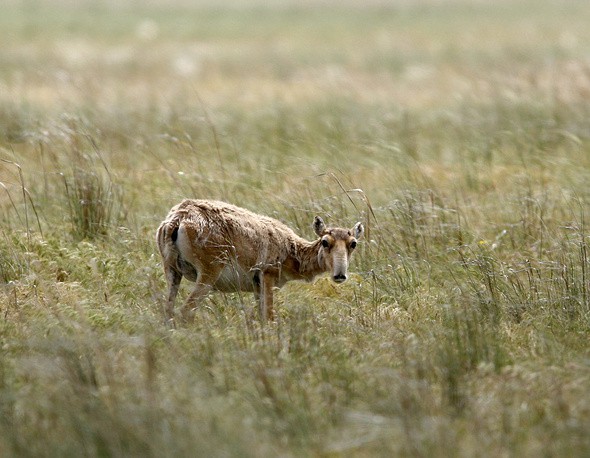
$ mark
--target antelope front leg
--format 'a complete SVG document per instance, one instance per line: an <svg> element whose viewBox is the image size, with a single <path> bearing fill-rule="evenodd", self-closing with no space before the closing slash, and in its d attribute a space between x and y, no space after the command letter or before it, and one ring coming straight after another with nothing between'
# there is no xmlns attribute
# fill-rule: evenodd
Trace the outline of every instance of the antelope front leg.
<svg viewBox="0 0 590 458"><path fill-rule="evenodd" d="M264 319L273 320L275 316L273 306L273 290L275 283L275 278L273 274L267 273L261 273L261 283L260 306L260 311L261 319L264 320Z"/></svg>

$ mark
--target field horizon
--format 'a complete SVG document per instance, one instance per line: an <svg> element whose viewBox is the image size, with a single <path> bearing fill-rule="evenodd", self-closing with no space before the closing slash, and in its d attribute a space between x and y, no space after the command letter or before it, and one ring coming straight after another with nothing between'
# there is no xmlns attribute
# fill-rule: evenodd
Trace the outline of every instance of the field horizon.
<svg viewBox="0 0 590 458"><path fill-rule="evenodd" d="M590 227L590 10L584 1L371 1L175 2L9 0L0 16L0 349L0 457L91 456L425 456L588 456L590 452ZM361 220L366 230L349 268L350 280L336 287L325 275L312 283L291 282L275 293L276 322L260 323L252 294L213 294L200 306L194 323L171 330L163 319L166 287L154 232L171 207L185 198L220 199L280 220L310 241L315 214L331 225L351 226ZM191 287L184 279L177 307Z"/></svg>

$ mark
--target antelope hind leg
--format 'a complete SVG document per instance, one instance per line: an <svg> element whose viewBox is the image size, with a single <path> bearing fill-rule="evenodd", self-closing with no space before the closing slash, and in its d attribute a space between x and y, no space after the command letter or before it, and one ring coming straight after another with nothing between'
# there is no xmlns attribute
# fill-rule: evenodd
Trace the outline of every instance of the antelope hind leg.
<svg viewBox="0 0 590 458"><path fill-rule="evenodd" d="M173 323L174 317L174 308L175 300L177 296L182 278L182 274L176 270L172 268L166 268L165 272L165 276L168 284L168 294L165 311L165 318L168 323Z"/></svg>
<svg viewBox="0 0 590 458"><path fill-rule="evenodd" d="M260 315L262 320L274 320L275 317L273 305L273 290L275 283L275 278L272 274L266 273L261 273L261 283L260 306Z"/></svg>
<svg viewBox="0 0 590 458"><path fill-rule="evenodd" d="M206 297L213 288L214 285L221 272L222 268L217 266L216 268L200 269L198 270L198 274L193 291L191 292L181 310L182 316L184 322L193 322L195 314L195 309Z"/></svg>

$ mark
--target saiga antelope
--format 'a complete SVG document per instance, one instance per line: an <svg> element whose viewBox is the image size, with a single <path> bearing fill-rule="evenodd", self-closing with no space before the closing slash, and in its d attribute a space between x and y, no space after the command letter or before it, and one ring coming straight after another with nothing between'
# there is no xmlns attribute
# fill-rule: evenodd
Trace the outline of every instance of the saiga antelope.
<svg viewBox="0 0 590 458"><path fill-rule="evenodd" d="M259 215L245 209L219 201L186 199L172 208L157 230L156 239L163 261L164 272L169 287L166 309L167 320L174 321L174 303L183 276L196 284L181 310L183 319L190 321L194 316L194 308L213 290L229 292L242 291L254 292L259 301L261 317L274 320L273 299L273 288L282 286L288 281L297 279L310 281L319 274L330 271L333 282L340 283L346 280L350 257L364 231L362 223L357 222L352 229L328 228L319 216L314 217L313 228L319 239L310 242L300 237L288 227L276 219Z"/></svg>

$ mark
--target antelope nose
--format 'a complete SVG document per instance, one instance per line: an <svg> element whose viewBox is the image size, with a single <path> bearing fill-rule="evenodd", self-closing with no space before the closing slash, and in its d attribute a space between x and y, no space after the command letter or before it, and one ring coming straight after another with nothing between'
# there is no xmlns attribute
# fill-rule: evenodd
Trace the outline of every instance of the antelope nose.
<svg viewBox="0 0 590 458"><path fill-rule="evenodd" d="M341 283L345 281L347 278L348 277L344 274L340 273L333 276L333 281L337 283Z"/></svg>

